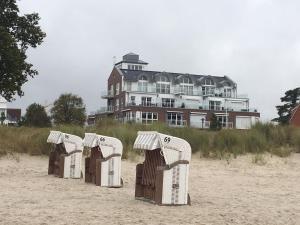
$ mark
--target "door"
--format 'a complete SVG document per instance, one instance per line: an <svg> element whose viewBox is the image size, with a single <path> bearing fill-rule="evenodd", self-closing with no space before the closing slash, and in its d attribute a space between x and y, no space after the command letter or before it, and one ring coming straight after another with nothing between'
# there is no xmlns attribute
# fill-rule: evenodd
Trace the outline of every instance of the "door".
<svg viewBox="0 0 300 225"><path fill-rule="evenodd" d="M197 114L190 114L190 127L199 128L205 128L205 122L206 120L205 115Z"/></svg>
<svg viewBox="0 0 300 225"><path fill-rule="evenodd" d="M251 117L249 116L237 116L236 119L236 129L250 129L252 124L251 121Z"/></svg>

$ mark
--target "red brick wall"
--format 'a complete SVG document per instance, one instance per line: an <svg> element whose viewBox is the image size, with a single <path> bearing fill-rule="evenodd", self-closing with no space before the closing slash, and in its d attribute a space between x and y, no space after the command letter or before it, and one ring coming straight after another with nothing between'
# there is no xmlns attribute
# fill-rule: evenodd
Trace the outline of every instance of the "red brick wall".
<svg viewBox="0 0 300 225"><path fill-rule="evenodd" d="M294 112L293 116L290 121L290 124L294 126L300 127L300 106L298 106L295 113Z"/></svg>
<svg viewBox="0 0 300 225"><path fill-rule="evenodd" d="M128 111L132 111L134 112L138 111L145 112L154 112L158 113L158 121L164 123L166 122L166 115L167 111L182 112L183 114L183 120L184 120L188 121L187 122L188 127L190 123L190 113L193 112L198 112L207 113L206 116L206 120L209 121L211 120L211 117L213 113L226 113L223 111L219 111L213 112L215 111L199 110L195 109L175 108L171 108L151 107L135 106L132 106L128 107L124 107L127 109L131 109ZM235 120L236 116L253 116L260 117L260 113L250 112L228 112L229 114L228 122L233 122L234 128L235 126Z"/></svg>
<svg viewBox="0 0 300 225"><path fill-rule="evenodd" d="M108 79L107 85L107 89L108 91L112 84L112 90L115 95L116 91L116 86L118 82L119 84L119 94L114 96L113 100L112 98L113 104L114 107L119 99L123 98L125 102L125 93L121 91L122 89L122 77L121 75L116 68L114 68L111 73Z"/></svg>

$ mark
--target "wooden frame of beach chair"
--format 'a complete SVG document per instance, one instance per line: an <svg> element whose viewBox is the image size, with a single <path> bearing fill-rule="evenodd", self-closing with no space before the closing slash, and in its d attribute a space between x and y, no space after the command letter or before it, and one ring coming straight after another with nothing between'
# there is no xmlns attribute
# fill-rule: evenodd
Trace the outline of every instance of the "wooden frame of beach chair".
<svg viewBox="0 0 300 225"><path fill-rule="evenodd" d="M48 174L53 174L61 178L81 178L81 170L83 146L83 142L81 138L77 136L63 133L59 131L51 131L46 142L54 144L54 146L49 155Z"/></svg>
<svg viewBox="0 0 300 225"><path fill-rule="evenodd" d="M143 163L136 166L136 177L135 198L143 200L147 200L160 205L182 205L191 204L188 192L189 163L191 159L191 148L188 142L179 138L155 132L141 132L140 130L134 144L134 149L143 150L145 153L145 159Z"/></svg>
<svg viewBox="0 0 300 225"><path fill-rule="evenodd" d="M123 187L123 182L121 176L121 159L123 150L123 146L120 140L116 139L116 138L100 135L93 133L86 133L84 140L84 146L90 148L90 156L85 159L85 182L89 183L93 183L98 186L109 187Z"/></svg>

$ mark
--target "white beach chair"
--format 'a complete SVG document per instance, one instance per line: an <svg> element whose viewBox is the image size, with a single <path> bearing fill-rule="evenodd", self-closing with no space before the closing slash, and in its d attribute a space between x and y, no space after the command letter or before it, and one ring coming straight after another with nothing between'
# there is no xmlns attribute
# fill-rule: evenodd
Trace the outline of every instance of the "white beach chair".
<svg viewBox="0 0 300 225"><path fill-rule="evenodd" d="M85 159L85 182L94 183L98 186L111 187L122 187L123 183L121 176L121 159L123 150L123 146L120 140L115 138L101 135L98 135L94 133L86 133L84 140L84 146L90 148L91 150L90 156Z"/></svg>
<svg viewBox="0 0 300 225"><path fill-rule="evenodd" d="M182 139L156 132L141 132L140 130L134 144L134 149L145 150L145 159L143 163L136 166L136 180L135 197L148 200L160 205L181 205L190 204L190 198L188 192L188 187L189 165L191 158L191 148L189 143Z"/></svg>
<svg viewBox="0 0 300 225"><path fill-rule="evenodd" d="M74 135L63 133L59 131L51 131L46 142L50 143L54 143L54 147L49 156L49 161L48 174L53 174L61 178L81 178L82 153L83 151L83 140L79 137Z"/></svg>

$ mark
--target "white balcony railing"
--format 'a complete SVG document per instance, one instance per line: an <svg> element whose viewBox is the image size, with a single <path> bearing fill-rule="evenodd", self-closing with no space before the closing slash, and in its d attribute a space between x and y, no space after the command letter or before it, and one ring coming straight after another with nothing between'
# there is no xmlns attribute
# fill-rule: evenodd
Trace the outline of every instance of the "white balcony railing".
<svg viewBox="0 0 300 225"><path fill-rule="evenodd" d="M227 108L220 106L216 106L212 107L212 106L196 104L184 103L177 102L173 103L159 103L147 102L138 104L133 102L125 105L126 106L128 107L133 106L152 107L172 108L177 108L196 109L202 110L219 111L223 111L231 112L229 111L244 112L257 112L257 109L252 108L246 109L248 108L234 107L227 107Z"/></svg>
<svg viewBox="0 0 300 225"><path fill-rule="evenodd" d="M102 99L103 98L110 98L114 97L114 95L113 90L107 90L109 91L105 91L101 92Z"/></svg>

